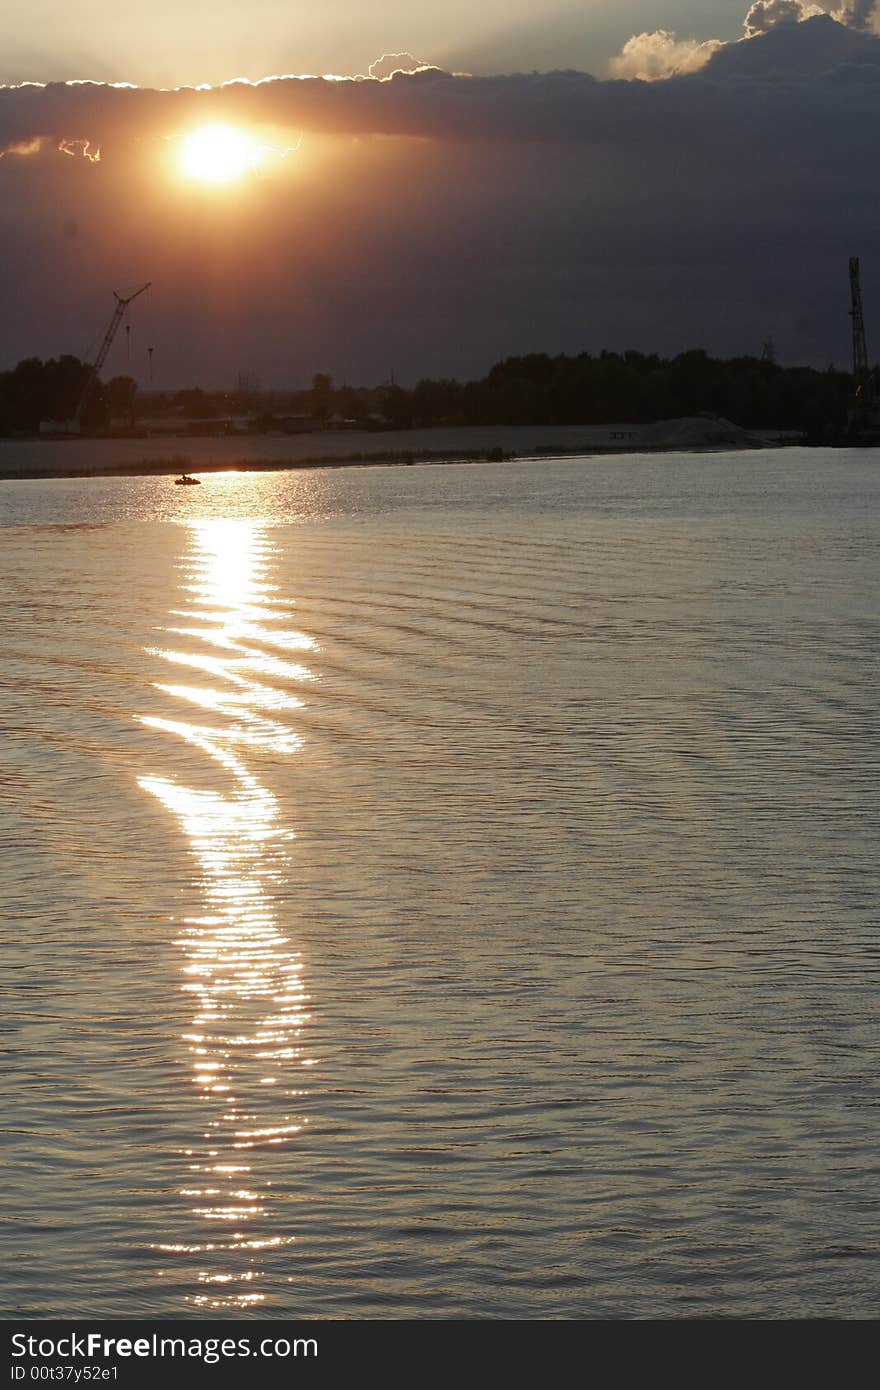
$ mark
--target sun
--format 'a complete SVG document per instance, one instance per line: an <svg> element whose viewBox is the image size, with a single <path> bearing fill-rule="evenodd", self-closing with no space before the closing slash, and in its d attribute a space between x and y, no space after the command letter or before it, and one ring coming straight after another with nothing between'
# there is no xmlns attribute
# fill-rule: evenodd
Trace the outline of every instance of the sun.
<svg viewBox="0 0 880 1390"><path fill-rule="evenodd" d="M244 130L224 125L211 125L197 129L184 138L179 148L179 167L182 174L189 179L218 184L232 182L255 169L259 155L259 146Z"/></svg>

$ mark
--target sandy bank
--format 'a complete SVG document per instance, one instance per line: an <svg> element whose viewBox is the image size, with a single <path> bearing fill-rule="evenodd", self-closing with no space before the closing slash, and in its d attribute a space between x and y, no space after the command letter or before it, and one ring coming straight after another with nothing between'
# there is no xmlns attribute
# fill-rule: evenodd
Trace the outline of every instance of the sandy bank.
<svg viewBox="0 0 880 1390"><path fill-rule="evenodd" d="M304 435L207 438L180 436L125 439L0 440L0 479L177 473L184 469L194 472L228 469L272 469L351 464L412 463L590 453L612 453L715 448L756 448L777 440L749 432L728 423L702 418L663 422L648 425L460 427L381 432L346 431Z"/></svg>

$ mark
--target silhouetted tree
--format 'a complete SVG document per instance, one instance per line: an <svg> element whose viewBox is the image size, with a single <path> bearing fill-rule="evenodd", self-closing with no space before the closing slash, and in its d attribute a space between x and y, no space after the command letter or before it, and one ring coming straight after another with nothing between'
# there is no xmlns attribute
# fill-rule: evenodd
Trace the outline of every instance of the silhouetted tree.
<svg viewBox="0 0 880 1390"><path fill-rule="evenodd" d="M136 382L129 376L120 376L112 379L103 389L102 395L110 420L123 419L129 427L133 428L135 423L135 404L138 387Z"/></svg>
<svg viewBox="0 0 880 1390"><path fill-rule="evenodd" d="M418 425L588 424L638 422L701 414L718 414L745 428L775 427L805 431L812 439L834 438L845 421L854 390L851 374L833 369L785 368L768 355L715 359L698 347L668 359L635 351L553 356L541 353L510 357L496 363L482 379L469 382L423 379L411 391L391 382L372 388L346 386L335 390L330 375L315 373L310 389L287 393L262 392L258 403L264 413L315 414L325 421L334 416L400 429ZM36 432L42 419L66 420L72 417L90 369L72 356L46 362L28 358L0 376L0 433ZM208 418L228 415L236 398L195 388L151 400L151 411ZM84 424L91 428L102 425L109 413L131 417L134 383L128 378L117 378L93 393Z"/></svg>
<svg viewBox="0 0 880 1390"><path fill-rule="evenodd" d="M36 358L24 359L10 372L0 374L0 432L38 432L41 421L65 422L73 417L92 369L75 357L67 355L45 362ZM89 422L100 423L102 416L100 400L92 400Z"/></svg>
<svg viewBox="0 0 880 1390"><path fill-rule="evenodd" d="M321 419L326 421L332 412L332 393L333 385L332 378L324 373L317 373L313 376L311 395L311 413Z"/></svg>

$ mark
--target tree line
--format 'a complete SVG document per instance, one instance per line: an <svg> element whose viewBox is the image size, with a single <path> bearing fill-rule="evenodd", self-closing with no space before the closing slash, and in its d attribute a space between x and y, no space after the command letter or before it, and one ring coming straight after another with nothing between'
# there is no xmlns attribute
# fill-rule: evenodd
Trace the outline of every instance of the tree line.
<svg viewBox="0 0 880 1390"><path fill-rule="evenodd" d="M817 439L842 428L853 393L852 376L831 367L824 371L806 367L783 367L768 356L718 359L697 348L668 359L635 351L551 356L542 353L508 358L496 364L482 380L462 384L455 381L420 381L400 408L410 410L413 423L550 424L644 423L703 414L718 415L745 429L775 428L797 430Z"/></svg>
<svg viewBox="0 0 880 1390"><path fill-rule="evenodd" d="M38 433L42 421L65 422L73 418L84 390L92 374L92 368L71 354L46 361L36 358L22 359L13 370L0 373L0 435ZM138 386L131 377L119 376L106 383L98 383L88 400L82 419L83 429L90 430L105 429L113 418L134 423Z"/></svg>
<svg viewBox="0 0 880 1390"><path fill-rule="evenodd" d="M404 428L446 425L529 425L637 423L704 414L720 416L744 428L796 429L816 441L835 437L844 426L854 391L852 374L834 368L784 367L767 351L760 357L714 358L699 348L667 358L635 351L548 355L540 353L505 358L479 380L422 379L411 389L392 382L373 387L336 386L328 374L318 373L306 390L247 393L192 390L151 394L148 403L138 402L136 385L129 377L117 377L94 391L83 424L88 430L106 427L111 419L134 425L136 414L196 415L208 418L234 414L309 416L328 426L346 424L369 428ZM37 432L41 420L70 420L90 369L73 356L46 361L27 359L0 376L0 433Z"/></svg>

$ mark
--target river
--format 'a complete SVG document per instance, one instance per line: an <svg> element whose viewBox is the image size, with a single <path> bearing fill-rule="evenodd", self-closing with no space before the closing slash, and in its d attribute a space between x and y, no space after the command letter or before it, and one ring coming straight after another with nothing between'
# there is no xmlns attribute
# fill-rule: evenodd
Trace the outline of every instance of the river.
<svg viewBox="0 0 880 1390"><path fill-rule="evenodd" d="M877 1174L880 473L877 451L792 450L210 476L190 490L161 477L0 482L0 721L4 731L0 805L7 970L3 1013L5 1316L502 1318L865 1317L876 1315L880 1245Z"/></svg>

